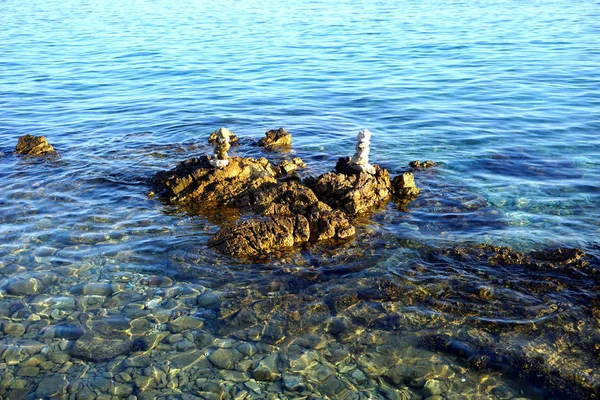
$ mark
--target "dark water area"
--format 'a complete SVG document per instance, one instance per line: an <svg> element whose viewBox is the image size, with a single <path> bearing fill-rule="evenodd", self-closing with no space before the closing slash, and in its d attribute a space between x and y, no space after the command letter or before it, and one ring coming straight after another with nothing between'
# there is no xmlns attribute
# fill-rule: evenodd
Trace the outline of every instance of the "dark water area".
<svg viewBox="0 0 600 400"><path fill-rule="evenodd" d="M0 0L0 398L128 399L299 399L591 399L600 397L600 28L597 1L422 1L223 1L40 1L34 3ZM150 196L149 178L187 158L213 153L207 135L222 125L242 140L229 154L280 160L300 156L309 166L301 174L315 176L333 169L338 157L353 154L356 134L363 127L372 131L371 161L397 175L413 160L436 160L436 167L414 173L422 193L411 203L391 201L357 220L354 240L300 248L257 263L219 255L205 245L210 237L238 214L207 215L167 205ZM41 159L12 154L18 138L24 134L45 135L61 156ZM265 131L283 126L294 136L291 152L263 152L255 144Z"/></svg>

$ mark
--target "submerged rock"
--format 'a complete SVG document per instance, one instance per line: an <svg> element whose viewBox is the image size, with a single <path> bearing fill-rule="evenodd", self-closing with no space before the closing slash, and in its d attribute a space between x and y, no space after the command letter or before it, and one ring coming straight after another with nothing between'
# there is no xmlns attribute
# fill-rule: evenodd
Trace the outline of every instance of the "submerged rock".
<svg viewBox="0 0 600 400"><path fill-rule="evenodd" d="M174 169L157 173L154 178L154 182L165 199L171 203L183 203L200 202L206 207L227 205L234 199L245 191L255 189L266 183L276 183L276 174L269 161L264 158L257 159L234 157L229 158L229 164L223 168L217 169L212 166L207 155L197 158L192 158L182 162Z"/></svg>
<svg viewBox="0 0 600 400"><path fill-rule="evenodd" d="M405 172L402 174L394 177L392 184L394 190L394 194L399 197L412 197L416 196L420 193L420 189L418 189L414 181L414 175L409 172Z"/></svg>
<svg viewBox="0 0 600 400"><path fill-rule="evenodd" d="M330 172L322 175L315 179L310 185L319 198L334 208L341 210L349 214L356 214L364 212L386 200L391 196L392 190L388 171L376 165L372 165L376 173L359 172L352 169L349 164L350 158L340 158L336 166L336 172Z"/></svg>
<svg viewBox="0 0 600 400"><path fill-rule="evenodd" d="M276 130L271 130L265 133L265 137L259 140L258 144L260 147L264 147L269 150L272 150L278 147L291 147L292 138L291 134L284 129L280 128Z"/></svg>
<svg viewBox="0 0 600 400"><path fill-rule="evenodd" d="M44 136L35 136L27 134L19 138L15 151L15 153L19 154L35 156L53 155L57 154L53 147L49 144Z"/></svg>
<svg viewBox="0 0 600 400"><path fill-rule="evenodd" d="M110 360L120 355L129 353L133 344L129 336L125 334L105 335L99 335L93 331L87 333L76 340L73 348L71 352L71 356L77 358L90 360L96 362Z"/></svg>

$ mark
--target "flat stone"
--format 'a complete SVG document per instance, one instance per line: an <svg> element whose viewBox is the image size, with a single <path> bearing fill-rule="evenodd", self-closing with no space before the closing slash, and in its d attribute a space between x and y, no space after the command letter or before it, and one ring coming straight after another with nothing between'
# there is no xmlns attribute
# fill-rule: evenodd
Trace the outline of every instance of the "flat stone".
<svg viewBox="0 0 600 400"><path fill-rule="evenodd" d="M117 336L98 336L93 333L87 333L77 340L71 352L71 356L77 358L90 360L96 362L110 360L120 355L128 354L132 347L132 341L127 335Z"/></svg>
<svg viewBox="0 0 600 400"><path fill-rule="evenodd" d="M18 337L22 336L25 332L25 328L23 324L8 322L4 327L4 334Z"/></svg>
<svg viewBox="0 0 600 400"><path fill-rule="evenodd" d="M435 379L430 379L425 382L423 390L426 397L441 395L448 391L447 385L443 382Z"/></svg>
<svg viewBox="0 0 600 400"><path fill-rule="evenodd" d="M210 309L219 307L221 302L217 294L211 291L207 291L197 296L197 304L199 307L208 308Z"/></svg>
<svg viewBox="0 0 600 400"><path fill-rule="evenodd" d="M43 283L39 280L35 278L17 278L10 281L6 287L7 293L14 296L24 296L36 294L45 288L44 287Z"/></svg>
<svg viewBox="0 0 600 400"><path fill-rule="evenodd" d="M38 367L22 367L18 369L17 375L23 377L34 377L38 375L40 370Z"/></svg>
<svg viewBox="0 0 600 400"><path fill-rule="evenodd" d="M169 322L167 325L168 329L173 333L178 333L183 332L188 330L199 329L203 327L205 321L189 316L181 316L174 320Z"/></svg>
<svg viewBox="0 0 600 400"><path fill-rule="evenodd" d="M223 369L234 369L236 365L244 356L238 351L233 349L218 348L210 353L207 357L212 364L218 368Z"/></svg>

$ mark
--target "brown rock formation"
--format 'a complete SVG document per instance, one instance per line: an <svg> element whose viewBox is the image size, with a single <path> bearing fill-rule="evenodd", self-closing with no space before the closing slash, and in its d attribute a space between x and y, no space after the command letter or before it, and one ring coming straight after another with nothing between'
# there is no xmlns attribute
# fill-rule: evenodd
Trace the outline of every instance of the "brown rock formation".
<svg viewBox="0 0 600 400"><path fill-rule="evenodd" d="M278 147L291 147L292 138L291 134L286 131L282 128L275 130L271 130L265 133L265 137L259 140L258 144L260 147L264 147L269 150L272 150Z"/></svg>
<svg viewBox="0 0 600 400"><path fill-rule="evenodd" d="M55 155L57 154L53 147L49 144L44 136L33 136L28 134L20 137L16 146L15 153L19 154L35 156Z"/></svg>
<svg viewBox="0 0 600 400"><path fill-rule="evenodd" d="M354 171L349 166L349 157L339 159L336 168L336 172L332 172L324 174L315 179L310 185L317 196L332 207L343 211L349 214L358 214L366 211L387 199L391 196L392 190L388 171L375 165L375 174Z"/></svg>
<svg viewBox="0 0 600 400"><path fill-rule="evenodd" d="M417 188L414 181L414 175L409 172L405 172L402 174L397 176L393 178L392 185L394 190L394 194L399 197L412 197L416 196L420 193L420 189Z"/></svg>
<svg viewBox="0 0 600 400"><path fill-rule="evenodd" d="M285 217L277 216L265 220L255 219L236 223L230 226L221 229L214 237L209 240L208 245L222 253L237 257L257 257L271 253L288 249L294 246L311 241L318 241L330 239L346 239L354 236L355 230L349 222L343 212L338 211L330 212L316 212L307 218L302 215Z"/></svg>
<svg viewBox="0 0 600 400"><path fill-rule="evenodd" d="M229 163L226 167L219 169L214 168L210 163L208 157L204 156L197 158L191 158L181 163L174 169L157 173L153 181L161 192L162 197L171 203L203 202L207 207L231 204L233 200L247 190L253 190L267 183L276 183L275 172L268 160L264 158L258 159L234 157L229 158Z"/></svg>
<svg viewBox="0 0 600 400"><path fill-rule="evenodd" d="M296 181L291 181L287 182L279 182L275 184L266 184L254 190L247 191L235 201L234 206L244 208L250 208L254 210L258 213L267 216L292 216L300 214L308 217L315 212L322 211L331 211L331 208L326 204L320 201L311 189Z"/></svg>
<svg viewBox="0 0 600 400"><path fill-rule="evenodd" d="M277 168L278 175L282 176L286 176L291 174L295 171L306 167L306 165L300 157L296 157L291 160L285 160L280 163Z"/></svg>
<svg viewBox="0 0 600 400"><path fill-rule="evenodd" d="M276 217L264 220L255 219L248 221L239 222L235 224L221 229L214 237L209 240L208 245L223 253L238 257L255 257L292 247L297 244L307 242L310 237L310 226L307 218L301 215L293 217Z"/></svg>

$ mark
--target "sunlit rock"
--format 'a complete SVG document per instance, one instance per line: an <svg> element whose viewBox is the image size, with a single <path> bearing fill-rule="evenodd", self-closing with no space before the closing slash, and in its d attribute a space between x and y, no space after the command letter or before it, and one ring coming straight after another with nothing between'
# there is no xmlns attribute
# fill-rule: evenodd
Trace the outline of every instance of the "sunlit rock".
<svg viewBox="0 0 600 400"><path fill-rule="evenodd" d="M272 150L278 148L286 148L291 146L292 140L292 135L283 128L280 128L276 130L271 130L265 133L265 137L259 140L258 145L267 149Z"/></svg>
<svg viewBox="0 0 600 400"><path fill-rule="evenodd" d="M49 144L44 136L35 136L27 134L19 138L15 149L15 153L19 154L35 156L55 155L57 154L53 147Z"/></svg>

